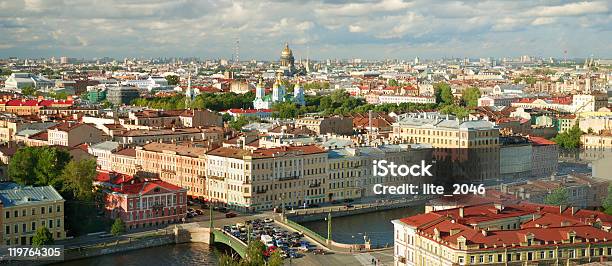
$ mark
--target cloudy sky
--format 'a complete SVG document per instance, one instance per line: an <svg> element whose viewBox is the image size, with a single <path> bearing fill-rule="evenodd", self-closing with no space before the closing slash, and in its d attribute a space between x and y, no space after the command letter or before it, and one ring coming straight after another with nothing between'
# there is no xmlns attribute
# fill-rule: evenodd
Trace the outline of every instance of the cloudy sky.
<svg viewBox="0 0 612 266"><path fill-rule="evenodd" d="M0 0L0 57L16 56L23 57L56 56L84 57L88 58L105 56L118 57L196 56L202 58L228 58L232 56L235 40L240 39L240 59L277 59L284 42L289 42L297 58L404 58L463 57L536 55L562 57L565 50L568 57L591 56L612 58L612 1L515 0L465 1L437 0L364 0L352 1L332 0L320 1L298 0L253 0L241 1L217 0Z"/></svg>

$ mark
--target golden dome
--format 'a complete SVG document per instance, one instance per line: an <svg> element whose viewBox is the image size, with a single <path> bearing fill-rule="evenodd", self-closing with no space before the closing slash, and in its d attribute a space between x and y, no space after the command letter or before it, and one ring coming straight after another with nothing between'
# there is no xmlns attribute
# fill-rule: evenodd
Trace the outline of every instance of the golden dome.
<svg viewBox="0 0 612 266"><path fill-rule="evenodd" d="M288 43L285 43L285 46L283 50L281 55L284 56L292 56L292 50L289 48Z"/></svg>

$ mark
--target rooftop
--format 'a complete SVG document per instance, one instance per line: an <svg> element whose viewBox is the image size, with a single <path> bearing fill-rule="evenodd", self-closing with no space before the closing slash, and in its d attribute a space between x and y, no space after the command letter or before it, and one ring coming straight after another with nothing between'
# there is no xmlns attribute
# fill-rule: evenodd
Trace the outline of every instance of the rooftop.
<svg viewBox="0 0 612 266"><path fill-rule="evenodd" d="M18 206L35 204L39 204L45 202L60 201L64 199L61 196L53 187L49 186L31 187L33 186L21 186L15 183L0 183L0 199L4 207Z"/></svg>

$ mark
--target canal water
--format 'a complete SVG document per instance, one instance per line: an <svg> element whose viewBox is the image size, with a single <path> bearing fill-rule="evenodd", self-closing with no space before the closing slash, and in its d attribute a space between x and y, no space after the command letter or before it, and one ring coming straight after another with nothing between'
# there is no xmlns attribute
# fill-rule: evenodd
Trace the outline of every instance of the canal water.
<svg viewBox="0 0 612 266"><path fill-rule="evenodd" d="M218 258L214 251L209 249L208 244L198 243L185 244L169 245L131 251L94 257L85 259L59 263L53 265L72 266L104 266L111 265L134 266L140 266L144 265L151 266L191 265L218 265Z"/></svg>
<svg viewBox="0 0 612 266"><path fill-rule="evenodd" d="M424 212L424 206L414 206L409 207L348 216L332 218L332 237L334 241L344 243L364 243L364 236L370 239L373 246L378 247L393 246L393 227L392 220L399 219ZM318 221L306 222L300 224L316 232L323 237L327 238L327 221L322 220Z"/></svg>

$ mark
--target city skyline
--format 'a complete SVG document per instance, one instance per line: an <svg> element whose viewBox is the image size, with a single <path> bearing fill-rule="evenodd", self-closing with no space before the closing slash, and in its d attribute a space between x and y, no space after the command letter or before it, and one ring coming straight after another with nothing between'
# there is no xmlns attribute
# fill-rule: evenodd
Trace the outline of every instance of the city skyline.
<svg viewBox="0 0 612 266"><path fill-rule="evenodd" d="M0 3L0 34L6 37L0 42L0 57L54 57L66 56L80 58L105 57L168 57L233 58L236 40L240 42L239 54L241 60L275 60L282 45L287 41L294 51L296 59L345 58L381 59L387 58L496 57L528 55L545 57L568 58L586 57L605 58L612 57L610 50L612 17L608 1L577 2L573 1L530 1L514 2L492 1L473 3L464 3L456 1L440 1L436 2L391 0L347 2L341 1L256 1L213 1L209 2L189 1L144 1L88 3L80 1L13 1Z"/></svg>

